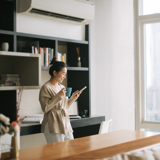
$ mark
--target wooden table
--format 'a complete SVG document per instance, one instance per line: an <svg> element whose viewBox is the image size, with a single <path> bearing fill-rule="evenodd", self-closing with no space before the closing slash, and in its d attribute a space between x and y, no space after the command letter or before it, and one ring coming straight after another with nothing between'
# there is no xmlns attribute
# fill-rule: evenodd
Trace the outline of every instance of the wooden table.
<svg viewBox="0 0 160 160"><path fill-rule="evenodd" d="M20 155L18 159L15 160L53 160L57 159L64 160L73 160L78 159L76 160L83 159L88 160L109 157L119 153L125 152L140 148L158 143L160 143L160 134L158 133L153 132L135 131L129 131L126 130L122 131L117 131L99 135L95 135L76 139L67 141L49 144L40 146L23 149L20 150Z"/></svg>

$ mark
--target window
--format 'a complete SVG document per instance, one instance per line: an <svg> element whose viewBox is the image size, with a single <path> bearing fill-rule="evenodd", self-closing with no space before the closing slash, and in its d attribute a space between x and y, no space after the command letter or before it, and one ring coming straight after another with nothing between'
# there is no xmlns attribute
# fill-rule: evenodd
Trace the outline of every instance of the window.
<svg viewBox="0 0 160 160"><path fill-rule="evenodd" d="M145 129L155 130L159 130L160 126L160 6L160 0L135 0L135 37L135 64L136 68L135 72L136 82L136 130Z"/></svg>

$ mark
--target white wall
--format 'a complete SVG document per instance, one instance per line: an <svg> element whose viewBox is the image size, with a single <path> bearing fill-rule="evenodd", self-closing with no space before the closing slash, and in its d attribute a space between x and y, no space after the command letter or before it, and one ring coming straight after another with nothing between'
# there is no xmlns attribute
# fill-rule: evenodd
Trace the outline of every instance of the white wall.
<svg viewBox="0 0 160 160"><path fill-rule="evenodd" d="M92 73L91 78L92 90L92 114L105 115L107 120L111 118L113 119L113 123L112 130L123 130L121 129L134 130L135 128L135 111L134 88L134 60L133 27L133 0L94 0L96 7L95 21L91 23L91 67ZM96 79L94 82L92 80Z"/></svg>

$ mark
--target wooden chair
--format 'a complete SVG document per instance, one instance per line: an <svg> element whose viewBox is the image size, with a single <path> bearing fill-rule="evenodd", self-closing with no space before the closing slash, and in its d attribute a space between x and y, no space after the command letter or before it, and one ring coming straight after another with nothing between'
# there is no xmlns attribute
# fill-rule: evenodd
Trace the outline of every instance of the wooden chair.
<svg viewBox="0 0 160 160"><path fill-rule="evenodd" d="M112 119L108 120L110 121L102 121L100 126L99 133L100 134L111 132Z"/></svg>

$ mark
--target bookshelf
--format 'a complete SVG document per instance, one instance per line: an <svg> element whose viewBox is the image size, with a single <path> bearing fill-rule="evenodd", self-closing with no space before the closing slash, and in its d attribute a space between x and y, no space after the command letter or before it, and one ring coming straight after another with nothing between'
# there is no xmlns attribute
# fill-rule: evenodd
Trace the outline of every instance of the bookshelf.
<svg viewBox="0 0 160 160"><path fill-rule="evenodd" d="M0 11L0 19L4 19L4 24L0 23L0 49L2 42L9 42L9 51L5 52L0 50L0 74L4 73L8 73L9 68L11 70L10 73L17 73L22 74L22 70L25 75L21 75L22 79L21 85L23 85L25 89L39 89L41 85L41 70L49 70L49 67L45 66L40 66L40 54L36 54L24 53L22 51L22 47L26 46L27 43L33 41L39 41L39 47L48 47L54 49L54 55L57 56L57 52L62 50L59 50L59 46L63 45L65 49L64 51L67 55L67 83L66 87L72 87L72 91L78 90L86 86L88 87L79 98L78 101L79 111L88 110L87 116L91 115L90 98L90 68L89 57L90 53L89 34L89 25L85 25L86 35L85 41L55 37L40 35L32 34L17 32L16 29L16 0L1 0ZM20 87L16 86L4 87L0 87L1 96L3 95L3 91L15 91ZM77 67L77 62L78 58L77 56L76 47L79 47L80 51L81 63L82 67ZM11 61L10 62L7 68L5 66L7 61Z"/></svg>
<svg viewBox="0 0 160 160"><path fill-rule="evenodd" d="M25 87L22 88L24 89L38 89L40 88L41 80L41 68L40 55L38 54L23 53L13 52L0 51L0 73L3 74L19 74L20 76L20 85ZM0 90L15 90L19 89L19 86L2 86L1 85Z"/></svg>

